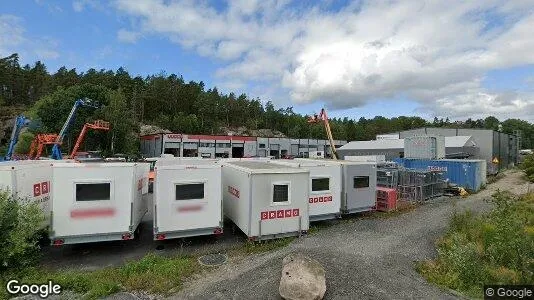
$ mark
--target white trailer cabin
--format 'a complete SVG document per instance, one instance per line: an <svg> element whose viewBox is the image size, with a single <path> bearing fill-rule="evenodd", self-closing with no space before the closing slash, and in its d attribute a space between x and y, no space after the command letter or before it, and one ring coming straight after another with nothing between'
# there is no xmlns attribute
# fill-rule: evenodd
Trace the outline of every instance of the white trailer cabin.
<svg viewBox="0 0 534 300"><path fill-rule="evenodd" d="M252 240L264 240L292 236L299 236L309 230L308 207L309 170L273 164L266 161L236 161L224 163L222 170L223 174L223 213Z"/></svg>
<svg viewBox="0 0 534 300"><path fill-rule="evenodd" d="M126 240L133 239L138 226L148 209L147 203L149 163L121 163L52 163L52 183L51 228L50 238L53 245L73 244L119 240Z"/></svg>
<svg viewBox="0 0 534 300"><path fill-rule="evenodd" d="M358 162L339 160L329 160L330 162L334 162L340 164L342 168L342 191L341 210L343 214L348 214L372 210L376 203L377 164L373 162ZM303 159L299 158L294 161L308 161L311 159ZM319 162L324 160L315 160Z"/></svg>
<svg viewBox="0 0 534 300"><path fill-rule="evenodd" d="M309 218L310 222L338 218L341 213L342 179L342 169L340 164L333 163L327 160L310 160L304 161L282 160L270 160L271 163L301 168L310 171L309 185L308 208Z"/></svg>
<svg viewBox="0 0 534 300"><path fill-rule="evenodd" d="M52 169L50 161L30 160L12 161L0 162L0 190L8 190L12 196L17 198L22 201L28 201L38 203L44 215L45 219L41 226L42 228L46 228L50 223L51 182L52 176Z"/></svg>
<svg viewBox="0 0 534 300"><path fill-rule="evenodd" d="M222 164L216 159L173 159L171 160L158 160L155 166L154 201L153 200L154 210L153 226L154 240L161 240L194 236L217 234L223 234L222 193L221 181L222 171Z"/></svg>

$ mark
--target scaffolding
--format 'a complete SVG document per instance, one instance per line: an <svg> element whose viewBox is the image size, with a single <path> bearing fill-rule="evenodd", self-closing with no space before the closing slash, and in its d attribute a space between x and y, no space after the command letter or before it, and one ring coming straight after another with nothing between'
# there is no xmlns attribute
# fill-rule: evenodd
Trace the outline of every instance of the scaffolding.
<svg viewBox="0 0 534 300"><path fill-rule="evenodd" d="M422 202L441 195L442 197L446 183L441 172L437 171L418 170L410 169L399 169L398 174L398 181L397 192L399 199L412 202Z"/></svg>

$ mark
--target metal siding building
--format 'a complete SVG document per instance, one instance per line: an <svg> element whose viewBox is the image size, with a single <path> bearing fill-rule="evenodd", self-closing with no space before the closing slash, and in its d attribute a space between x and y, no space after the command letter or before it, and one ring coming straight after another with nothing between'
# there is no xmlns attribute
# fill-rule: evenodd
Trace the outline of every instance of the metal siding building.
<svg viewBox="0 0 534 300"><path fill-rule="evenodd" d="M403 131L399 133L400 138L422 134L439 134L447 137L454 136L472 136L479 148L479 153L475 158L485 159L490 167L492 165L492 161L495 157L499 160L498 169L506 168L506 167L517 164L518 161L517 136L486 129L463 129L441 128L420 128L418 129Z"/></svg>

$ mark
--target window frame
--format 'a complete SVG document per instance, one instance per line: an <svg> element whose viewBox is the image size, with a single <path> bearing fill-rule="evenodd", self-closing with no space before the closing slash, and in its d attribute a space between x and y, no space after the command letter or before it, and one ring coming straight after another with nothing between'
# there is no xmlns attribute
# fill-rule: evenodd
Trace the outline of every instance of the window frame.
<svg viewBox="0 0 534 300"><path fill-rule="evenodd" d="M270 200L271 206L286 206L291 205L291 182L289 181L274 181L276 182L271 182L270 196ZM288 201L284 202L274 202L274 186L277 185L286 185L288 188Z"/></svg>
<svg viewBox="0 0 534 300"><path fill-rule="evenodd" d="M208 196L207 181L191 180L193 181L180 181L174 182L172 183L173 187L173 192L172 190L173 198L172 196L173 202L174 203L183 203L184 201L207 202ZM182 199L180 200L176 199L176 186L181 185L191 185L193 184L203 184L204 190L204 197L202 198L188 199Z"/></svg>
<svg viewBox="0 0 534 300"><path fill-rule="evenodd" d="M114 186L113 181L109 180L76 180L71 184L73 184L72 197L72 203L76 204L85 203L93 203L97 202L99 203L103 202L108 203L114 201ZM109 192L109 198L111 199L90 200L86 200L78 201L77 198L77 190L76 188L78 184L109 184L110 187Z"/></svg>
<svg viewBox="0 0 534 300"><path fill-rule="evenodd" d="M353 185L352 183L353 189L363 189L370 188L370 178L371 180L370 176L366 175L357 175L353 176ZM367 179L367 186L365 187L355 187L355 179L358 177L366 177Z"/></svg>
<svg viewBox="0 0 534 300"><path fill-rule="evenodd" d="M332 187L331 189L332 176L326 175L315 175L310 177L310 193L313 194L318 194L331 193ZM313 191L313 179L328 179L328 189L326 190L317 191Z"/></svg>

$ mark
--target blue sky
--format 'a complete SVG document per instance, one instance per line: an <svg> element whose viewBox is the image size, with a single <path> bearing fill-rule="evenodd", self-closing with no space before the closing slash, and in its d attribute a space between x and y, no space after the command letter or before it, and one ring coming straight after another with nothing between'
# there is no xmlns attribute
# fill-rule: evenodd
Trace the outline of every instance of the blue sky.
<svg viewBox="0 0 534 300"><path fill-rule="evenodd" d="M31 63L41 59L52 73L63 65L82 71L92 68L116 69L123 66L133 75L147 75L161 72L181 74L185 80L205 81L207 87L217 86L222 91L244 92L263 101L271 100L279 107L292 106L300 113L311 113L326 105L331 116L354 118L381 116L418 115L431 120L435 115L455 119L483 117L492 114L500 118L519 117L530 119L534 109L534 38L529 28L534 28L534 3L530 0L511 3L490 0L478 5L452 1L449 5L406 0L402 2L333 0L313 2L264 0L260 1L122 0L105 1L101 0L23 0L3 2L0 8L0 55L20 52L22 63Z"/></svg>

